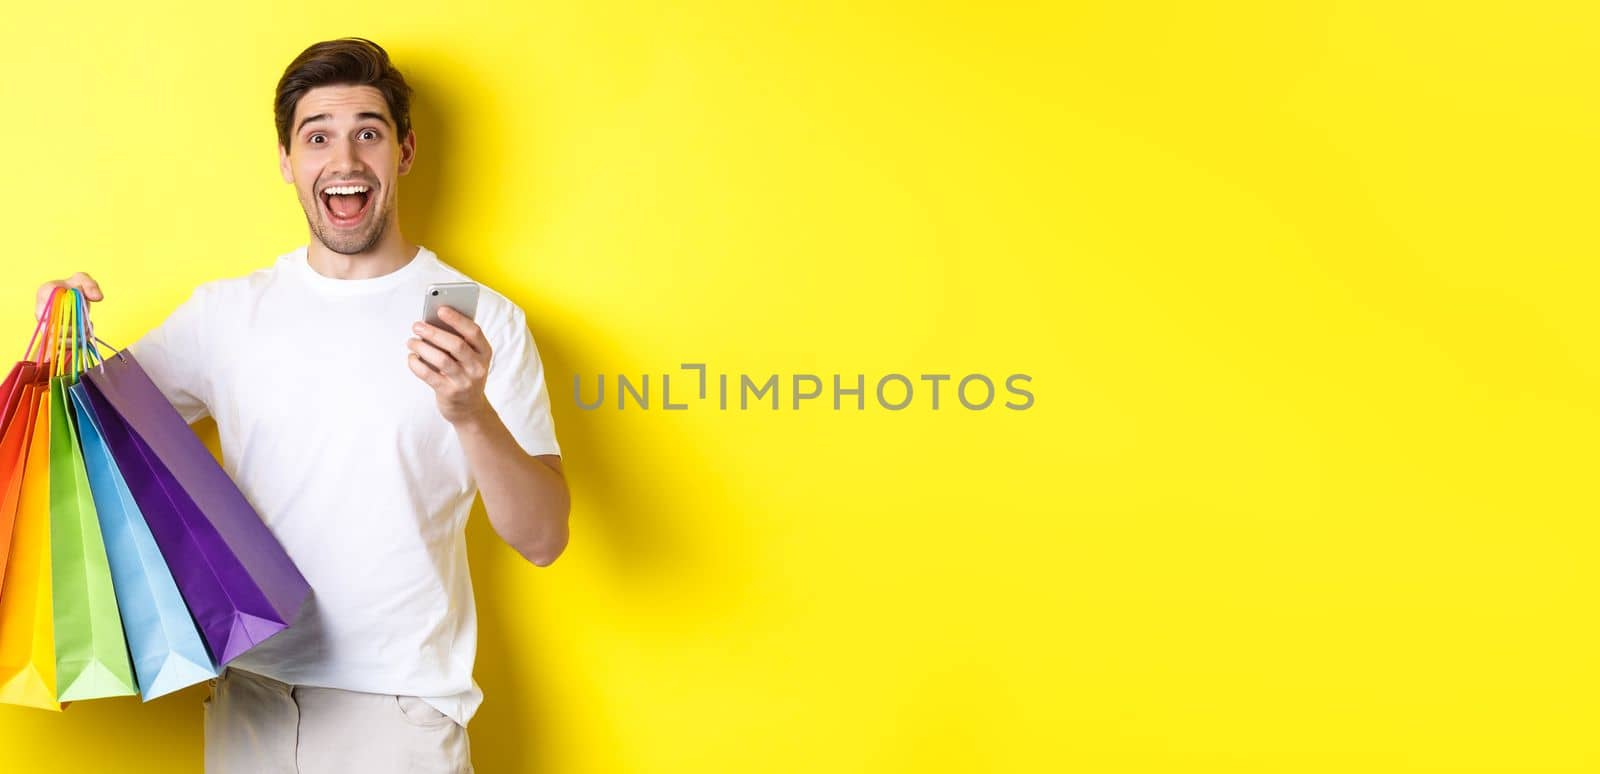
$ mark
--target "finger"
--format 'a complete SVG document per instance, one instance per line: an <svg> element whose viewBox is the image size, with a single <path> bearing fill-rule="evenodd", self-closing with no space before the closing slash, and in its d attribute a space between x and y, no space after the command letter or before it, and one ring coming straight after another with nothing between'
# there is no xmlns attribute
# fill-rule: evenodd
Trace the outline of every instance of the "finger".
<svg viewBox="0 0 1600 774"><path fill-rule="evenodd" d="M69 286L78 288L83 291L87 299L91 301L98 301L103 300L103 293L95 280L88 274L84 272L78 272L66 281Z"/></svg>
<svg viewBox="0 0 1600 774"><path fill-rule="evenodd" d="M71 297L73 290L64 280L54 280L42 287L40 294L41 303L36 304L36 317L42 318L48 305L52 303L59 304L69 304L74 303Z"/></svg>
<svg viewBox="0 0 1600 774"><path fill-rule="evenodd" d="M407 364L410 370L420 379L436 390L444 383L444 378L425 363L415 352L408 354Z"/></svg>
<svg viewBox="0 0 1600 774"><path fill-rule="evenodd" d="M458 311L452 307L446 306L440 308L441 319L449 323L468 344L478 351L488 353L488 342L481 329L472 318Z"/></svg>
<svg viewBox="0 0 1600 774"><path fill-rule="evenodd" d="M458 359L465 360L472 348L461 337L449 331L424 322L414 323L414 330L420 337L436 346L449 352Z"/></svg>
<svg viewBox="0 0 1600 774"><path fill-rule="evenodd" d="M424 361L445 376L452 376L460 372L461 368L459 362L447 352L426 341L414 338L408 341L408 347Z"/></svg>
<svg viewBox="0 0 1600 774"><path fill-rule="evenodd" d="M475 349L463 339L447 330L425 323L418 322L414 327L430 343L448 353L459 367L459 371L451 374L453 376L463 376L469 382L483 377L487 374L489 356L486 343L484 350Z"/></svg>
<svg viewBox="0 0 1600 774"><path fill-rule="evenodd" d="M42 319L46 307L50 300L51 296L55 293L57 289L65 287L65 282L58 280L54 280L45 283L40 287L36 295L36 320Z"/></svg>

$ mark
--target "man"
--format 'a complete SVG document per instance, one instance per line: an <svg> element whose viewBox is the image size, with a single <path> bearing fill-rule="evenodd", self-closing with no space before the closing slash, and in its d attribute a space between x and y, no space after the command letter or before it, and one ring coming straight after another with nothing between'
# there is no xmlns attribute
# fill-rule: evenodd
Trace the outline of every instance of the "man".
<svg viewBox="0 0 1600 774"><path fill-rule="evenodd" d="M162 323L128 348L188 421L211 415L218 425L225 467L311 583L313 594L291 626L234 660L213 684L205 709L206 770L213 773L471 771L465 727L482 699L472 673L476 647L475 613L463 531L475 492L480 491L494 530L535 565L550 565L567 545L569 502L541 362L519 306L483 287L475 321L446 308L440 316L454 332L418 321L427 284L469 279L402 235L397 218L398 182L415 160L408 87L381 47L363 38L349 38L313 44L288 66L276 90L276 115L281 175L295 186L309 226L310 242L251 274L204 283ZM104 298L93 278L81 273L39 288L40 307L56 285L79 287L92 302Z"/></svg>

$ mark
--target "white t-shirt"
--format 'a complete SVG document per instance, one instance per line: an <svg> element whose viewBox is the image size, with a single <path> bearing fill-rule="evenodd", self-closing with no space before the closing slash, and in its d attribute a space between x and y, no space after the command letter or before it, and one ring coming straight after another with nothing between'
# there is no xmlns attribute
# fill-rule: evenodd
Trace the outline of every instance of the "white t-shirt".
<svg viewBox="0 0 1600 774"><path fill-rule="evenodd" d="M309 581L313 594L292 625L229 663L233 666L293 684L422 697L464 727L481 702L482 692L472 676L478 633L463 530L478 489L455 431L438 411L434 391L408 369L406 343L422 313L426 285L436 282L471 280L424 248L402 269L371 279L341 280L321 275L308 265L304 245L251 274L204 283L159 326L128 347L141 365L188 422L211 414L218 426L224 467ZM493 350L485 395L523 450L532 455L559 454L542 364L522 310L501 294L482 286L476 316Z"/></svg>

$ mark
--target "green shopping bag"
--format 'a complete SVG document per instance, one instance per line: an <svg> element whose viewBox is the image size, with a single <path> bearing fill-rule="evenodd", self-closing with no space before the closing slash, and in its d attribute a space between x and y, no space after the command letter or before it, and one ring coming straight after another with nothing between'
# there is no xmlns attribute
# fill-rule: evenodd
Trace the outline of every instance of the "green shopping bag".
<svg viewBox="0 0 1600 774"><path fill-rule="evenodd" d="M66 388L76 383L85 365L82 296L74 289L66 315L68 321L63 339L65 374L50 377L49 421L50 541L58 700L62 702L134 694L138 693L115 596L109 563Z"/></svg>

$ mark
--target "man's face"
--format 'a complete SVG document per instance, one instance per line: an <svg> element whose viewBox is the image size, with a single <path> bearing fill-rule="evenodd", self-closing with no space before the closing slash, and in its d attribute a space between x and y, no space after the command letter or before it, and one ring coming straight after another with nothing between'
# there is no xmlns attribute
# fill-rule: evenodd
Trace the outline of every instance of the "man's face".
<svg viewBox="0 0 1600 774"><path fill-rule="evenodd" d="M374 248L397 213L397 179L409 171L414 155L414 132L398 139L394 123L382 94L374 86L320 86L305 92L296 106L288 148L280 147L280 168L285 181L294 183L313 235L333 252L350 255L363 253Z"/></svg>

